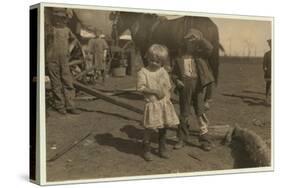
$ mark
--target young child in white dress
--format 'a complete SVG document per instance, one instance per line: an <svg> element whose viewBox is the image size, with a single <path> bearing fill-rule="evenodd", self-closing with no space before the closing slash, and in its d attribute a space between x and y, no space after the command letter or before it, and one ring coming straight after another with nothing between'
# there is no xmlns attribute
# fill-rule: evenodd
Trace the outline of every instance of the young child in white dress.
<svg viewBox="0 0 281 188"><path fill-rule="evenodd" d="M171 85L169 76L167 72L163 67L163 64L169 60L168 54L168 50L165 46L154 44L148 49L148 66L143 68L138 72L137 85L137 90L143 93L146 102L144 112L143 123L144 129L145 127L143 142L144 150L144 154L143 156L146 161L151 161L152 157L150 151L150 143L151 135L153 132L158 130L159 138L159 156L162 158L168 158L166 147L166 127L175 127L179 124L179 120L173 105L170 100L171 90Z"/></svg>

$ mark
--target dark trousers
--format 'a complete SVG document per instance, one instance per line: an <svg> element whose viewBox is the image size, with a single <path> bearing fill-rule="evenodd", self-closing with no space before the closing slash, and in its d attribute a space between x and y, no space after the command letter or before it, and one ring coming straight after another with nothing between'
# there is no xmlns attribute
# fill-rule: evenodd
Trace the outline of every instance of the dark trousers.
<svg viewBox="0 0 281 188"><path fill-rule="evenodd" d="M266 81L266 97L269 97L271 90L271 81Z"/></svg>
<svg viewBox="0 0 281 188"><path fill-rule="evenodd" d="M68 66L66 57L61 57L57 60L48 62L47 67L48 65L48 70L51 83L54 100L56 109L74 109L75 105L73 100L75 96L75 89L73 85L73 80L72 75L70 71L69 64Z"/></svg>
<svg viewBox="0 0 281 188"><path fill-rule="evenodd" d="M190 117L192 114L192 108L193 106L196 116L201 116L204 112L204 95L203 88L201 88L200 83L199 85L198 79L185 78L184 81L184 88L183 88L179 90L179 94L180 112L181 116L186 117Z"/></svg>
<svg viewBox="0 0 281 188"><path fill-rule="evenodd" d="M189 134L189 129L190 125L188 117L181 116L180 119L180 124L178 126L177 132L177 136L180 141L188 141L187 138L188 140Z"/></svg>
<svg viewBox="0 0 281 188"><path fill-rule="evenodd" d="M203 90L198 81L198 79L186 78L184 80L184 88L180 89L179 92L180 115L180 124L178 128L178 135L179 139L184 140L186 140L189 134L190 118L192 114L192 108L194 108L195 113L197 117L201 116L204 112L204 94Z"/></svg>
<svg viewBox="0 0 281 188"><path fill-rule="evenodd" d="M212 83L207 86L206 87L205 92L205 96L204 101L208 101L208 100L212 99L213 93L213 88L214 90L213 86L214 88L214 83Z"/></svg>

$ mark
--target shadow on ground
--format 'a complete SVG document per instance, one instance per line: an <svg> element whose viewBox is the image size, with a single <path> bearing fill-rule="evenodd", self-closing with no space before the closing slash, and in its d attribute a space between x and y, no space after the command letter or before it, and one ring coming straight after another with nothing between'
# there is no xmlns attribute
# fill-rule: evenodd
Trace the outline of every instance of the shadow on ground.
<svg viewBox="0 0 281 188"><path fill-rule="evenodd" d="M99 145L108 146L113 147L119 151L119 152L136 155L141 157L142 155L142 153L141 144L132 140L120 138L121 137L116 137L109 133L104 133L106 134L99 134L95 136L95 139Z"/></svg>
<svg viewBox="0 0 281 188"><path fill-rule="evenodd" d="M120 131L126 134L128 138L132 139L137 140L140 142L142 142L144 132L144 128L136 128L136 126L132 125L126 125L120 129ZM172 134L177 130L173 129L169 129L167 130L166 141L167 145L171 145L172 146L176 144L176 143L175 139L170 139L169 136L172 131ZM158 144L158 132L156 131L152 133L151 139L151 143ZM187 144L192 146L196 146L196 144L188 143Z"/></svg>

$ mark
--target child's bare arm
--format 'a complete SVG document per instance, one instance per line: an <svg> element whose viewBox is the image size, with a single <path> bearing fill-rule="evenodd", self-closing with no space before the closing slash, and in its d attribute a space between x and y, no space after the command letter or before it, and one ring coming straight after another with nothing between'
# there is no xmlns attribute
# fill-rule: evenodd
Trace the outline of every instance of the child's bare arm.
<svg viewBox="0 0 281 188"><path fill-rule="evenodd" d="M143 88L141 92L144 94L153 95L155 95L158 99L162 99L164 97L164 93L161 91L147 88L144 88L144 90Z"/></svg>
<svg viewBox="0 0 281 188"><path fill-rule="evenodd" d="M156 90L147 88L146 80L144 75L142 71L139 71L137 77L137 91L141 92L142 93L145 95L147 94L148 95L154 95L159 99L163 98L164 96L163 92Z"/></svg>
<svg viewBox="0 0 281 188"><path fill-rule="evenodd" d="M181 80L177 79L176 82L176 86L179 88L184 88L184 84Z"/></svg>

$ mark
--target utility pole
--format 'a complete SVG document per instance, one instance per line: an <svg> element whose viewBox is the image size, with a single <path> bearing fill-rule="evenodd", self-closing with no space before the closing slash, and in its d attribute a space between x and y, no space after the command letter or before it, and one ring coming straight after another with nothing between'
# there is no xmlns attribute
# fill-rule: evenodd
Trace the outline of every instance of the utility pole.
<svg viewBox="0 0 281 188"><path fill-rule="evenodd" d="M232 39L231 38L227 39L229 40L229 56L233 55L232 54Z"/></svg>
<svg viewBox="0 0 281 188"><path fill-rule="evenodd" d="M244 41L244 42L246 46L247 50L247 54L248 58L250 58L252 51L252 49L251 49L253 45L252 46L252 42L248 39L247 39L245 40Z"/></svg>

